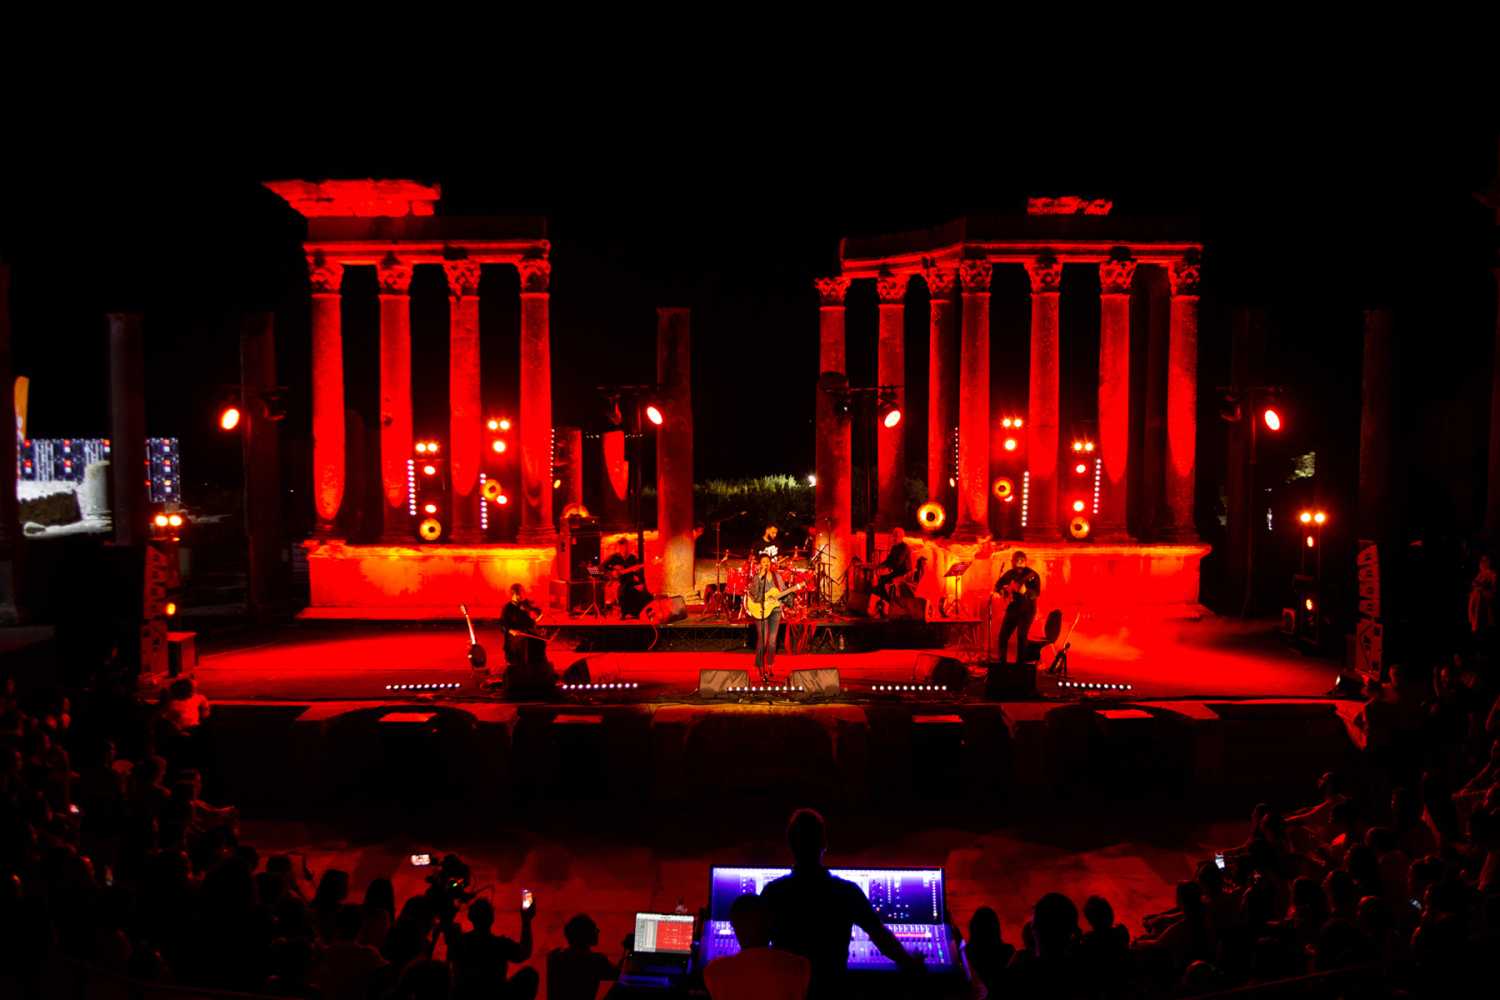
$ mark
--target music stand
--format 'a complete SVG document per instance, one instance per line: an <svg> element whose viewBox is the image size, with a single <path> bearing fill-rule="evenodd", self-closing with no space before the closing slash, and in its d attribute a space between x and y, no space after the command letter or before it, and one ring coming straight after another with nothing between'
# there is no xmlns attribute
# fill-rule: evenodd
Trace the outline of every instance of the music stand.
<svg viewBox="0 0 1500 1000"><path fill-rule="evenodd" d="M599 590L602 585L600 580L601 572L596 566L590 565L586 567L588 578L587 582L590 588L590 605L580 613L578 617L585 618L591 615L597 619L603 619L603 614L599 604Z"/></svg>
<svg viewBox="0 0 1500 1000"><path fill-rule="evenodd" d="M947 617L955 617L959 610L959 593L960 579L972 565L972 560L968 561L960 561L953 564L944 575L944 579L952 579L954 590L952 607L954 614Z"/></svg>

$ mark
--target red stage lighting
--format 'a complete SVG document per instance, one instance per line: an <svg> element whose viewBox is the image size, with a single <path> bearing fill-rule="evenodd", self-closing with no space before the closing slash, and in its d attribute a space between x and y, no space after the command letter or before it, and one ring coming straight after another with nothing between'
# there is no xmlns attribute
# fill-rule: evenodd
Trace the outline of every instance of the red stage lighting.
<svg viewBox="0 0 1500 1000"><path fill-rule="evenodd" d="M169 522L167 515L163 514L157 514L154 518L153 522L156 528L164 528L168 526Z"/></svg>
<svg viewBox="0 0 1500 1000"><path fill-rule="evenodd" d="M440 521L432 517L428 517L422 521L419 527L419 534L422 539L429 542L436 541L440 538L443 529Z"/></svg>
<svg viewBox="0 0 1500 1000"><path fill-rule="evenodd" d="M433 503L428 503L424 505L424 512L428 514L436 514L438 509L437 505Z"/></svg>
<svg viewBox="0 0 1500 1000"><path fill-rule="evenodd" d="M1302 511L1299 515L1299 519L1301 523L1306 524L1311 523L1313 517L1311 512L1307 511Z"/></svg>
<svg viewBox="0 0 1500 1000"><path fill-rule="evenodd" d="M1314 610L1314 601L1310 597L1305 599L1304 606L1306 611L1311 612Z"/></svg>
<svg viewBox="0 0 1500 1000"><path fill-rule="evenodd" d="M508 449L505 440L497 439L492 442L492 450L498 454L502 454Z"/></svg>
<svg viewBox="0 0 1500 1000"><path fill-rule="evenodd" d="M1077 500L1073 502L1072 506L1075 513L1081 513L1085 510L1086 504L1083 500Z"/></svg>
<svg viewBox="0 0 1500 1000"><path fill-rule="evenodd" d="M1087 473L1087 464L1080 462L1075 467L1075 473L1082 475Z"/></svg>
<svg viewBox="0 0 1500 1000"><path fill-rule="evenodd" d="M501 418L498 422L498 429L503 432L511 430L512 422L507 418Z"/></svg>
<svg viewBox="0 0 1500 1000"><path fill-rule="evenodd" d="M498 501L503 492L501 485L497 480L491 479L485 479L481 487L481 494L487 500Z"/></svg>
<svg viewBox="0 0 1500 1000"><path fill-rule="evenodd" d="M1315 548L1315 540L1313 535L1307 535L1305 542L1307 548Z"/></svg>
<svg viewBox="0 0 1500 1000"><path fill-rule="evenodd" d="M509 501L508 499L508 495L502 493L497 496L496 501L499 505L507 505Z"/></svg>
<svg viewBox="0 0 1500 1000"><path fill-rule="evenodd" d="M425 464L422 468L423 474L430 477L436 475L437 471L436 467L431 464Z"/></svg>
<svg viewBox="0 0 1500 1000"><path fill-rule="evenodd" d="M181 527L185 521L180 514L174 514L168 515L167 522L170 527Z"/></svg>
<svg viewBox="0 0 1500 1000"><path fill-rule="evenodd" d="M1013 423L1011 418L1007 417L1002 419L1002 426L1007 429L1011 428Z"/></svg>
<svg viewBox="0 0 1500 1000"><path fill-rule="evenodd" d="M492 418L487 421L486 426L489 431L495 431L499 430L499 421Z"/></svg>
<svg viewBox="0 0 1500 1000"><path fill-rule="evenodd" d="M1313 520L1316 524L1321 525L1325 523L1327 518L1325 512L1319 511L1313 514Z"/></svg>
<svg viewBox="0 0 1500 1000"><path fill-rule="evenodd" d="M917 513L919 522L925 531L935 531L941 528L946 519L946 511L942 505L934 501L928 501L919 507Z"/></svg>
<svg viewBox="0 0 1500 1000"><path fill-rule="evenodd" d="M882 422L884 427L888 428L894 428L900 423L902 416L900 409L894 408L884 415Z"/></svg>
<svg viewBox="0 0 1500 1000"><path fill-rule="evenodd" d="M1017 439L1012 437L1010 438L1006 438L1003 443L1004 450L1011 452L1015 451L1017 449L1018 445Z"/></svg>
<svg viewBox="0 0 1500 1000"><path fill-rule="evenodd" d="M240 422L241 418L241 412L237 406L229 406L222 409L219 419L219 425L222 430L227 431L232 431L236 429Z"/></svg>
<svg viewBox="0 0 1500 1000"><path fill-rule="evenodd" d="M176 615L178 608L176 603L170 601L166 603L164 611L167 617L172 617Z"/></svg>
<svg viewBox="0 0 1500 1000"><path fill-rule="evenodd" d="M993 492L997 499L1004 501L1010 498L1014 492L1014 483L1008 478L1003 477L996 480L993 485Z"/></svg>
<svg viewBox="0 0 1500 1000"><path fill-rule="evenodd" d="M425 454L427 451L427 446L425 442L419 441L415 445L415 451L419 454Z"/></svg>
<svg viewBox="0 0 1500 1000"><path fill-rule="evenodd" d="M1068 529L1071 537L1077 540L1082 540L1087 538L1091 531L1091 525L1087 518L1080 515L1073 518L1069 523Z"/></svg>
<svg viewBox="0 0 1500 1000"><path fill-rule="evenodd" d="M1263 419L1267 428L1272 431L1280 431L1282 424L1282 420L1278 411L1274 408L1268 407L1263 412Z"/></svg>
<svg viewBox="0 0 1500 1000"><path fill-rule="evenodd" d="M648 404L645 409L645 413L648 419L653 425L662 426L664 419L662 411L655 404Z"/></svg>

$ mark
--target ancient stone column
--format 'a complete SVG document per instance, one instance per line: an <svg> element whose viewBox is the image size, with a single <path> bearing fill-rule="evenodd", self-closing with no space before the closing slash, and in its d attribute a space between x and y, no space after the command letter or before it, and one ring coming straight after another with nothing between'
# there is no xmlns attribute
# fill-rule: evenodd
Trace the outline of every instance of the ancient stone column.
<svg viewBox="0 0 1500 1000"><path fill-rule="evenodd" d="M1102 496L1096 523L1096 535L1102 541L1119 541L1126 538L1130 428L1130 291L1136 264L1127 251L1117 250L1099 268L1101 291L1097 426L1099 454L1102 461Z"/></svg>
<svg viewBox="0 0 1500 1000"><path fill-rule="evenodd" d="M657 430L657 525L663 553L662 591L670 596L695 594L694 575L695 552L693 486L693 417L692 412L690 311L687 307L658 308L657 364L658 404L663 410L663 424Z"/></svg>
<svg viewBox="0 0 1500 1000"><path fill-rule="evenodd" d="M600 522L602 529L610 531L620 531L630 526L629 497L629 465L625 444L625 433L622 427L603 431L601 438L602 468Z"/></svg>
<svg viewBox="0 0 1500 1000"><path fill-rule="evenodd" d="M830 598L841 597L851 551L852 485L851 426L848 415L839 413L836 405L838 393L847 388L846 357L845 298L849 284L848 277L817 278L816 284L820 301L819 324L819 382L816 390L815 497L815 540L820 548L826 546L827 566L835 582Z"/></svg>
<svg viewBox="0 0 1500 1000"><path fill-rule="evenodd" d="M454 542L472 544L480 542L478 479L482 458L481 422L482 416L479 322L479 286L481 267L477 261L464 260L444 262L450 292L450 350L449 395L450 417L448 456L453 521L451 536Z"/></svg>
<svg viewBox="0 0 1500 1000"><path fill-rule="evenodd" d="M341 285L344 265L327 259L321 250L308 254L311 295L313 488L316 518L315 535L321 539L333 538L345 491L346 445L343 357L341 330Z"/></svg>
<svg viewBox="0 0 1500 1000"><path fill-rule="evenodd" d="M1053 257L1041 256L1026 263L1031 285L1030 357L1027 432L1029 487L1027 500L1028 520L1025 534L1028 539L1053 540L1059 536L1058 507L1059 503L1058 478L1060 388L1059 309L1062 263Z"/></svg>
<svg viewBox="0 0 1500 1000"><path fill-rule="evenodd" d="M559 463L563 465L558 474L561 484L555 494L555 504L560 512L569 505L582 503L584 486L583 433L580 427L558 427L556 437ZM566 456L566 463L562 462L562 456Z"/></svg>
<svg viewBox="0 0 1500 1000"><path fill-rule="evenodd" d="M141 315L136 313L109 313L112 513L115 543L127 546L142 544L147 538L147 502L145 403L144 388L144 348Z"/></svg>
<svg viewBox="0 0 1500 1000"><path fill-rule="evenodd" d="M1197 404L1197 355L1199 263L1195 256L1172 262L1169 271L1171 294L1169 331L1167 392L1166 493L1168 524L1165 537L1181 542L1197 542L1198 536L1194 521L1196 468Z"/></svg>
<svg viewBox="0 0 1500 1000"><path fill-rule="evenodd" d="M877 357L877 380L880 385L899 386L895 391L895 404L902 412L902 420L894 427L886 427L882 420L877 427L877 503L876 526L879 531L902 525L906 518L906 484L905 445L907 421L905 412L904 301L908 279L905 274L897 276L883 276L877 279L879 330Z"/></svg>
<svg viewBox="0 0 1500 1000"><path fill-rule="evenodd" d="M16 479L17 475L14 382L12 354L9 294L10 288L10 266L0 261L0 413L10 426L5 432L0 432L0 625L14 624L17 619L16 601L17 577L16 541L19 529L19 518Z"/></svg>
<svg viewBox="0 0 1500 1000"><path fill-rule="evenodd" d="M413 437L409 288L412 266L389 253L378 265L380 316L380 438L383 506L382 515L383 539L387 544L412 542L407 483L407 461L412 457Z"/></svg>
<svg viewBox="0 0 1500 1000"><path fill-rule="evenodd" d="M929 357L927 483L929 499L940 501L952 513L955 490L949 486L953 429L956 424L957 386L956 304L954 296L957 279L956 270L930 268L924 274L930 295L929 318Z"/></svg>
<svg viewBox="0 0 1500 1000"><path fill-rule="evenodd" d="M974 541L989 537L990 455L991 442L989 300L992 266L988 260L964 260L959 267L962 301L962 325L959 368L959 465L957 490L958 518L954 536L957 540Z"/></svg>
<svg viewBox="0 0 1500 1000"><path fill-rule="evenodd" d="M521 517L518 540L522 545L545 546L555 543L552 512L551 434L552 430L549 309L550 264L546 259L530 258L518 263L521 281L520 369Z"/></svg>
<svg viewBox="0 0 1500 1000"><path fill-rule="evenodd" d="M826 546L829 571L837 582L831 595L835 599L842 595L844 579L852 552L852 480L851 427L848 414L838 412L837 393L847 389L846 334L846 296L850 280L844 277L818 278L816 285L820 300L819 327L819 382L816 401L817 438L815 460L816 483L815 496L816 536L820 547Z"/></svg>

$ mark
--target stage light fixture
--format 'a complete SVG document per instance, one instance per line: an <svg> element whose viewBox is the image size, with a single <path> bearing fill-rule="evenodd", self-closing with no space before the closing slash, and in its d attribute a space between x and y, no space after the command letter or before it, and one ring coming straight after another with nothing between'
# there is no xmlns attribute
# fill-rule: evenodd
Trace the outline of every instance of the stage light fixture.
<svg viewBox="0 0 1500 1000"><path fill-rule="evenodd" d="M950 488L956 488L957 484L955 477L949 477L948 482Z"/></svg>
<svg viewBox="0 0 1500 1000"><path fill-rule="evenodd" d="M1093 453L1095 450L1095 443L1092 441L1085 441L1083 450L1087 453Z"/></svg>
<svg viewBox="0 0 1500 1000"><path fill-rule="evenodd" d="M425 442L419 441L415 445L415 451L419 454L425 454L427 450L427 446Z"/></svg>
<svg viewBox="0 0 1500 1000"><path fill-rule="evenodd" d="M496 503L503 506L509 503L508 495L501 493L496 499Z"/></svg>
<svg viewBox="0 0 1500 1000"><path fill-rule="evenodd" d="M566 522L568 518L575 516L585 518L591 516L588 509L583 503L575 502L567 505L563 507L560 516L562 521Z"/></svg>
<svg viewBox="0 0 1500 1000"><path fill-rule="evenodd" d="M1005 501L1013 495L1014 491L1014 485L1013 481L1006 477L996 479L993 485L993 492L996 498Z"/></svg>
<svg viewBox="0 0 1500 1000"><path fill-rule="evenodd" d="M660 426L664 423L664 418L662 410L654 404L648 404L645 408L645 414L648 420L655 426Z"/></svg>
<svg viewBox="0 0 1500 1000"><path fill-rule="evenodd" d="M1310 549L1315 547L1315 539L1313 535L1307 535L1305 541L1306 547Z"/></svg>
<svg viewBox="0 0 1500 1000"><path fill-rule="evenodd" d="M486 500L495 501L502 495L503 491L501 485L497 480L491 479L485 479L481 488L482 497Z"/></svg>
<svg viewBox="0 0 1500 1000"><path fill-rule="evenodd" d="M173 617L177 614L178 607L176 603L170 601L166 603L164 610L167 617Z"/></svg>
<svg viewBox="0 0 1500 1000"><path fill-rule="evenodd" d="M426 503L423 509L425 513L431 515L437 513L438 509L437 505L433 503Z"/></svg>
<svg viewBox="0 0 1500 1000"><path fill-rule="evenodd" d="M167 515L163 514L156 514L153 520L155 527L160 528L164 528L168 526L169 522Z"/></svg>
<svg viewBox="0 0 1500 1000"><path fill-rule="evenodd" d="M1074 440L1072 443L1072 450L1075 452L1080 452L1083 450L1083 446L1082 442L1078 440Z"/></svg>
<svg viewBox="0 0 1500 1000"><path fill-rule="evenodd" d="M1002 419L1002 427L1008 429L1012 427L1012 419L1008 417Z"/></svg>
<svg viewBox="0 0 1500 1000"><path fill-rule="evenodd" d="M512 426L512 422L507 418L501 418L498 423L498 429L503 432L508 432Z"/></svg>
<svg viewBox="0 0 1500 1000"><path fill-rule="evenodd" d="M183 517L179 514L174 513L167 517L167 522L170 527L180 527L183 525L184 521Z"/></svg>
<svg viewBox="0 0 1500 1000"><path fill-rule="evenodd" d="M1282 419L1277 409L1273 407L1266 407L1263 412L1263 420L1267 428L1274 432L1279 431L1282 426Z"/></svg>
<svg viewBox="0 0 1500 1000"><path fill-rule="evenodd" d="M1311 597L1304 599L1304 607L1306 611L1311 612L1314 610L1314 602Z"/></svg>
<svg viewBox="0 0 1500 1000"><path fill-rule="evenodd" d="M1087 464L1080 462L1074 468L1075 473L1081 475L1086 474L1087 470Z"/></svg>
<svg viewBox="0 0 1500 1000"><path fill-rule="evenodd" d="M497 454L502 454L506 452L507 448L507 443L501 439L495 439L492 443L492 450Z"/></svg>
<svg viewBox="0 0 1500 1000"><path fill-rule="evenodd" d="M1023 425L1023 419L1018 417L1013 419L1013 426L1016 428L1021 428Z"/></svg>
<svg viewBox="0 0 1500 1000"><path fill-rule="evenodd" d="M939 530L946 521L946 511L942 504L935 501L927 501L918 508L917 517L924 531L931 532Z"/></svg>
<svg viewBox="0 0 1500 1000"><path fill-rule="evenodd" d="M1018 445L1017 439L1013 437L1009 437L1004 440L1003 445L1005 451L1013 452L1017 449Z"/></svg>
<svg viewBox="0 0 1500 1000"><path fill-rule="evenodd" d="M486 424L487 429L492 432L499 430L499 421L492 418L487 421Z"/></svg>
<svg viewBox="0 0 1500 1000"><path fill-rule="evenodd" d="M885 413L882 419L882 425L888 429L895 428L901 422L902 415L899 409L894 408Z"/></svg>
<svg viewBox="0 0 1500 1000"><path fill-rule="evenodd" d="M419 534L422 539L429 542L436 541L440 538L443 529L440 521L433 517L427 517L419 524Z"/></svg>
<svg viewBox="0 0 1500 1000"><path fill-rule="evenodd" d="M554 479L553 486L554 489L561 489L563 482L559 477L558 479Z"/></svg>
<svg viewBox="0 0 1500 1000"><path fill-rule="evenodd" d="M895 387L880 387L877 394L877 417L881 426L891 430L900 424L902 417L902 412L897 402Z"/></svg>
<svg viewBox="0 0 1500 1000"><path fill-rule="evenodd" d="M1313 514L1313 520L1316 524L1321 525L1325 523L1327 518L1325 512L1319 511Z"/></svg>
<svg viewBox="0 0 1500 1000"><path fill-rule="evenodd" d="M1091 525L1088 519L1080 515L1071 519L1068 528L1070 536L1076 540L1083 540L1088 537L1091 531Z"/></svg>
<svg viewBox="0 0 1500 1000"><path fill-rule="evenodd" d="M220 429L227 432L235 430L241 422L241 410L236 406L226 406L220 411L219 424Z"/></svg>
<svg viewBox="0 0 1500 1000"><path fill-rule="evenodd" d="M1085 502L1082 500L1075 500L1072 505L1073 511L1076 513L1081 513L1085 510L1086 506Z"/></svg>
<svg viewBox="0 0 1500 1000"><path fill-rule="evenodd" d="M1306 524L1311 523L1313 516L1311 512L1307 511L1302 511L1299 515L1299 519L1301 523Z"/></svg>
<svg viewBox="0 0 1500 1000"><path fill-rule="evenodd" d="M422 466L422 471L425 476L431 477L436 475L438 469L434 465L429 463Z"/></svg>
<svg viewBox="0 0 1500 1000"><path fill-rule="evenodd" d="M809 474L807 478L808 485L811 487L816 487L817 483L817 478L816 474Z"/></svg>

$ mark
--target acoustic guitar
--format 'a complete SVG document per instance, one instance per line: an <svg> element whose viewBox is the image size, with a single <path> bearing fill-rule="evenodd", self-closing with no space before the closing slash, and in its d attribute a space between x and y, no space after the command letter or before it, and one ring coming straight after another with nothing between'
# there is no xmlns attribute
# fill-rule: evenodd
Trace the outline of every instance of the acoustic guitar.
<svg viewBox="0 0 1500 1000"><path fill-rule="evenodd" d="M744 597L744 609L749 616L756 620L765 620L782 607L781 599L805 588L806 584L799 583L785 589L771 587L766 590L762 601L757 601L747 593Z"/></svg>

